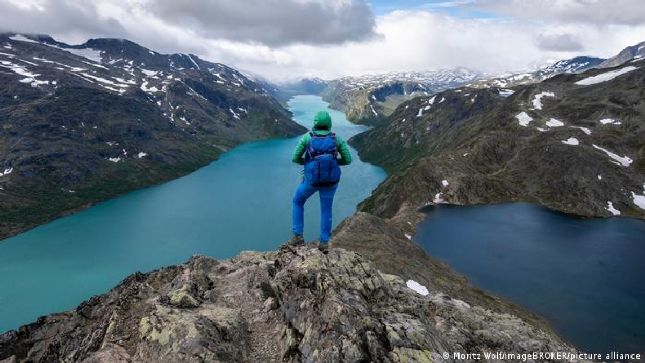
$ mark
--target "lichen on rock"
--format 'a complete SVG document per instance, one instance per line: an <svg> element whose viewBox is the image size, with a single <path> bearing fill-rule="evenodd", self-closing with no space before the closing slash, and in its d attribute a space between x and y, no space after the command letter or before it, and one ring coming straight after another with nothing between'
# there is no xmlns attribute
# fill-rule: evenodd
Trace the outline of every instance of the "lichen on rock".
<svg viewBox="0 0 645 363"><path fill-rule="evenodd" d="M374 264L359 254L342 248L332 248L327 254L307 246L295 248L285 247L274 253L245 252L230 260L220 261L197 255L183 265L164 268L145 274L135 274L106 294L90 299L73 311L43 317L36 322L0 336L0 358L34 362L57 361L112 362L145 361L328 362L428 362L445 361L442 352L478 352L495 349L505 349L518 352L572 350L553 334L515 316L472 305L432 288L425 297L406 287L404 278L379 271Z"/></svg>

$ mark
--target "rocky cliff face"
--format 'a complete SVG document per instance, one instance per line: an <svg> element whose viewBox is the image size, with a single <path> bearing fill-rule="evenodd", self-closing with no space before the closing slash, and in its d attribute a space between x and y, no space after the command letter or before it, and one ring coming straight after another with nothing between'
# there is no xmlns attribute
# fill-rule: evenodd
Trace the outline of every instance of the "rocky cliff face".
<svg viewBox="0 0 645 363"><path fill-rule="evenodd" d="M626 216L645 217L645 96L642 85L645 81L645 62L641 60L611 69L597 69L574 75L560 75L536 84L516 87L512 91L495 88L478 89L464 88L445 91L432 96L416 98L399 106L383 125L356 136L350 140L364 159L386 167L390 175L361 206L362 210L392 217L405 203L417 207L434 203L475 204L511 201L524 201L541 204L556 210L586 216Z"/></svg>
<svg viewBox="0 0 645 363"><path fill-rule="evenodd" d="M625 48L617 55L606 60L599 65L600 68L606 68L615 67L630 61L640 59L645 57L645 42L641 42L641 43L631 46Z"/></svg>
<svg viewBox="0 0 645 363"><path fill-rule="evenodd" d="M63 213L141 187L175 178L210 162L223 152L240 143L264 138L293 136L306 131L290 119L290 114L259 84L226 65L208 62L189 54L161 54L126 40L114 39L93 39L81 45L73 46L58 42L50 37L0 33L0 169L0 239L49 220Z"/></svg>
<svg viewBox="0 0 645 363"><path fill-rule="evenodd" d="M55 361L110 362L149 361L328 362L452 362L454 357L443 358L443 353L497 351L529 352L536 351L573 351L536 318L521 318L509 311L501 312L504 303L481 292L472 295L469 302L455 297L454 292L466 296L471 288L446 268L426 265L436 276L428 275L427 291L408 280L415 274L412 269L400 276L379 270L377 266L388 267L344 248L334 248L325 254L313 247L283 248L277 252L245 252L230 260L218 261L202 256L194 257L183 265L168 267L149 273L132 275L107 294L89 299L72 311L43 317L36 322L0 336L0 360L42 362ZM415 266L424 253L399 244L395 236L401 232L395 220L385 221L360 213L344 223L337 232L339 246L359 246L374 251L376 246L364 242L375 238L378 246L397 251L394 256ZM443 283L451 279L452 289L445 290ZM379 234L373 225L379 225L383 230ZM363 234L364 227L370 228L371 233Z"/></svg>

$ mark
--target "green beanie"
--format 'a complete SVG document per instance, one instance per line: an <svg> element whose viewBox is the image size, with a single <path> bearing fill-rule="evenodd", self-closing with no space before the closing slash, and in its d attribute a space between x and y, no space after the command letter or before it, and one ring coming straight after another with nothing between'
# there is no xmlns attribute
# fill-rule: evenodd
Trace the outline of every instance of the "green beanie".
<svg viewBox="0 0 645 363"><path fill-rule="evenodd" d="M324 129L331 130L332 125L332 121L330 116L328 112L326 111L321 111L317 112L314 118L314 130L319 129Z"/></svg>

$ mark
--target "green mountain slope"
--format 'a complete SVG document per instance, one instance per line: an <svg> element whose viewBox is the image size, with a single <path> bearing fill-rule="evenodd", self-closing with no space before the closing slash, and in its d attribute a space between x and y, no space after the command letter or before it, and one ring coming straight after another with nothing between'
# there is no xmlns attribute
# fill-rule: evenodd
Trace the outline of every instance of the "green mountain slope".
<svg viewBox="0 0 645 363"><path fill-rule="evenodd" d="M364 159L384 166L392 175L362 204L361 209L388 216L393 215L402 205L419 206L435 203L471 204L522 201L538 203L559 211L587 216L609 216L616 215L645 217L645 68L645 62L639 61L618 68L587 71L578 75L560 75L540 83L514 88L514 95L500 94L498 88L448 90L431 97L421 97L402 104L388 119L386 123L350 140Z"/></svg>
<svg viewBox="0 0 645 363"><path fill-rule="evenodd" d="M175 178L207 164L232 147L246 141L275 137L294 136L305 131L291 119L290 114L263 87L234 69L221 64L204 61L193 55L158 53L126 40L110 39L93 39L82 45L70 46L45 36L2 34L0 38L0 169L0 239L29 228L71 211L134 189Z"/></svg>

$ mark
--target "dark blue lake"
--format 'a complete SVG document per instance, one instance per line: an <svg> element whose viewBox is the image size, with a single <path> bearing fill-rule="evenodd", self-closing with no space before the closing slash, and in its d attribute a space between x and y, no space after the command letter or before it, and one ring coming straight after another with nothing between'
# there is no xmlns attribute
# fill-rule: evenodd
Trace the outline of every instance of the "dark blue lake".
<svg viewBox="0 0 645 363"><path fill-rule="evenodd" d="M583 219L569 216L529 204L516 203L465 207L443 205L429 209L427 218L418 225L418 234L413 238L431 254L448 263L452 268L468 277L475 286L504 297L544 316L563 338L586 352L593 353L614 351L623 352L645 352L645 221L625 218L599 219Z"/></svg>
<svg viewBox="0 0 645 363"><path fill-rule="evenodd" d="M71 309L92 295L105 292L134 271L147 271L166 265L184 262L193 254L204 254L219 258L229 258L244 250L274 250L291 236L291 198L300 180L301 167L290 162L298 137L249 143L233 149L214 163L186 176L161 185L130 193L0 242L0 333L32 321L41 315ZM386 175L383 169L361 162L352 149L354 162L343 169L343 176L337 191L334 206L334 225L355 212L357 204L368 196ZM312 125L315 112L328 108L318 96L297 96L288 103L295 120L308 127ZM305 206L305 238L316 239L319 232L319 200L314 195ZM343 113L330 109L335 132L346 139L367 128L347 122Z"/></svg>

